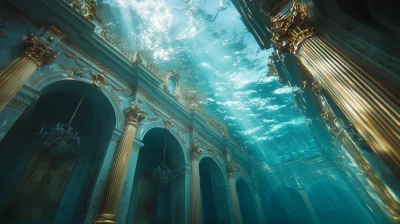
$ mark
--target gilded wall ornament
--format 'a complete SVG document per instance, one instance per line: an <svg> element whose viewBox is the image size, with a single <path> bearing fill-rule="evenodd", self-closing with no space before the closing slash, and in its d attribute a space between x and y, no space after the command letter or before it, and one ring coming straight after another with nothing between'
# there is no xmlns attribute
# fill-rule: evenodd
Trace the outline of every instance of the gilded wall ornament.
<svg viewBox="0 0 400 224"><path fill-rule="evenodd" d="M166 129L169 130L171 130L172 126L172 124L171 117L170 119L164 120L164 124Z"/></svg>
<svg viewBox="0 0 400 224"><path fill-rule="evenodd" d="M166 92L174 97L178 100L181 96L180 89L179 77L180 78L179 74L172 70L170 70L170 71L164 74L163 83L163 87Z"/></svg>
<svg viewBox="0 0 400 224"><path fill-rule="evenodd" d="M96 13L96 0L74 0L70 5L70 6L81 14L87 19L91 21L94 20L95 20L100 23L102 23L102 22L101 18L98 17Z"/></svg>
<svg viewBox="0 0 400 224"><path fill-rule="evenodd" d="M228 130L225 126L221 124L216 122L216 121L212 119L208 119L207 124L212 128L217 131L217 132L223 136L228 136Z"/></svg>
<svg viewBox="0 0 400 224"><path fill-rule="evenodd" d="M89 69L93 82L92 80L92 84L99 88L103 86L106 82L105 78L106 74L104 71L97 74L95 74L90 70Z"/></svg>
<svg viewBox="0 0 400 224"><path fill-rule="evenodd" d="M314 35L315 34L315 30L312 23L307 14L303 6L296 0L293 4L291 10L291 14L289 17L271 21L272 42L278 50L285 52L295 53L301 44L303 40Z"/></svg>
<svg viewBox="0 0 400 224"><path fill-rule="evenodd" d="M25 57L29 58L36 63L37 66L39 67L43 65L48 64L54 61L54 60L59 54L50 48L44 43L32 35L24 40L24 51L22 55Z"/></svg>

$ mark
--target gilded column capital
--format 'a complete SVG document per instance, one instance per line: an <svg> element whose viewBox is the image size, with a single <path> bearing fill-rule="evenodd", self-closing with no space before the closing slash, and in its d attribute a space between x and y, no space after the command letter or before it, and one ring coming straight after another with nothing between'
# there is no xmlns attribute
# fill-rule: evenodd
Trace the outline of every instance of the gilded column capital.
<svg viewBox="0 0 400 224"><path fill-rule="evenodd" d="M128 124L132 124L136 126L138 125L138 123L144 119L145 119L145 113L143 113L137 105L133 103L131 103L131 105L127 108L125 112L126 116L126 121Z"/></svg>
<svg viewBox="0 0 400 224"><path fill-rule="evenodd" d="M191 146L191 152L192 160L198 160L203 151L197 144L193 143Z"/></svg>
<svg viewBox="0 0 400 224"><path fill-rule="evenodd" d="M278 50L286 52L295 53L303 41L305 39L314 35L315 35L315 30L311 21L306 12L304 8L298 1L294 1L293 5L291 9L291 14L289 17L271 21L272 42Z"/></svg>
<svg viewBox="0 0 400 224"><path fill-rule="evenodd" d="M230 178L233 178L235 173L237 170L233 164L231 163L227 163L226 166L227 171Z"/></svg>
<svg viewBox="0 0 400 224"><path fill-rule="evenodd" d="M48 64L54 61L54 60L59 54L57 53L53 50L45 43L39 40L35 37L34 36L30 36L24 40L24 51L22 55L32 60L36 64L38 68L43 65Z"/></svg>
<svg viewBox="0 0 400 224"><path fill-rule="evenodd" d="M262 9L266 12L268 16L273 16L277 14L284 5L288 3L288 0L270 0L268 1L263 1L262 5Z"/></svg>

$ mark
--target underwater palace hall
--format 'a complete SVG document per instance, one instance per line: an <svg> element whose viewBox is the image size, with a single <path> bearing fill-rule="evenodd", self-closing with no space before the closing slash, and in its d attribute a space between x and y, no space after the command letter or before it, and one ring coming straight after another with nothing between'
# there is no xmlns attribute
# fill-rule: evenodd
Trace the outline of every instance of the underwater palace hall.
<svg viewBox="0 0 400 224"><path fill-rule="evenodd" d="M400 222L400 15L396 0L0 0L0 224L395 224Z"/></svg>

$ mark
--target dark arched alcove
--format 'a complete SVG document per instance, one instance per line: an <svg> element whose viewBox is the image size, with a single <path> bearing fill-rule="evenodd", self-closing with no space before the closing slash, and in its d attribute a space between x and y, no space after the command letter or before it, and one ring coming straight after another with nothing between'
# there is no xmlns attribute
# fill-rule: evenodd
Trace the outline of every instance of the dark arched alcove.
<svg viewBox="0 0 400 224"><path fill-rule="evenodd" d="M74 81L63 81L54 83L43 89L37 104L25 112L0 144L0 174L3 178L3 183L0 187L0 207L2 220L9 223L82 223L99 169L115 126L115 115L112 105L99 89L91 85ZM76 130L81 139L80 145L76 154L67 160L54 157L45 150L37 145L33 144L33 134L43 127L49 131L56 123L68 124L82 97L84 98L71 123L71 127Z"/></svg>
<svg viewBox="0 0 400 224"><path fill-rule="evenodd" d="M200 178L201 195L202 213L203 223L229 223L230 219L230 213L228 200L229 196L226 181L221 169L218 165L211 157L205 157L200 160L199 166Z"/></svg>
<svg viewBox="0 0 400 224"><path fill-rule="evenodd" d="M131 199L131 207L133 212L130 216L133 220L127 222L134 223L181 223L181 214L183 211L182 203L183 197L179 192L183 192L184 184L183 175L176 176L171 184L166 186L161 186L153 180L152 173L156 167L162 165L163 161L163 152L165 146L165 165L169 168L177 175L185 165L185 161L183 151L178 141L168 130L161 128L153 128L144 135L143 142L144 146L140 149L135 173L134 184Z"/></svg>
<svg viewBox="0 0 400 224"><path fill-rule="evenodd" d="M330 224L341 223L345 224L348 223L376 223L373 216L367 213L367 212L362 206L358 206L354 200L350 200L345 194L336 187L330 184L324 183L317 183L310 188L309 192L309 196L321 224L322 223Z"/></svg>
<svg viewBox="0 0 400 224"><path fill-rule="evenodd" d="M242 218L244 224L250 224L259 223L255 201L250 188L246 182L241 178L239 178L236 184L236 188L238 195L240 207Z"/></svg>
<svg viewBox="0 0 400 224"><path fill-rule="evenodd" d="M267 217L268 223L293 224L307 224L312 223L312 221L309 214L305 203L300 193L300 192L288 187L280 187L273 192L270 198L270 206L271 210L270 213L267 213Z"/></svg>

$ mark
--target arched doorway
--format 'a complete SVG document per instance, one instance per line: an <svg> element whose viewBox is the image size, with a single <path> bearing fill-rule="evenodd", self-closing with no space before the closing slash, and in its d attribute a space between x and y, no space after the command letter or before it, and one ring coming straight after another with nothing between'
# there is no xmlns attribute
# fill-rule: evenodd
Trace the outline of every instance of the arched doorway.
<svg viewBox="0 0 400 224"><path fill-rule="evenodd" d="M184 203L184 188L185 186L184 175L176 176L170 185L162 186L153 180L152 173L158 165L162 166L165 146L165 165L173 171L175 175L182 172L180 171L185 168L185 159L182 148L177 140L167 129L161 128L153 128L146 133L142 141L144 146L140 149L135 174L131 200L132 201L133 219L131 223L183 223Z"/></svg>
<svg viewBox="0 0 400 224"><path fill-rule="evenodd" d="M91 85L75 81L61 81L49 85L41 91L41 95L36 105L25 112L12 128L0 145L0 174L3 178L3 183L0 187L0 201L1 221L8 223L83 223L84 215L87 209L90 196L114 128L116 122L115 113L111 104L99 89ZM43 128L48 131L58 123L68 124L83 95L84 97L70 125L77 133L81 140L76 152L67 151L59 153L53 152L54 147L47 148L38 144L33 144L34 133Z"/></svg>
<svg viewBox="0 0 400 224"><path fill-rule="evenodd" d="M305 203L301 195L301 193L289 187L280 187L275 190L272 194L270 198L270 205L271 211L265 215L267 215L267 223L293 224L307 224L312 223L310 216Z"/></svg>
<svg viewBox="0 0 400 224"><path fill-rule="evenodd" d="M360 204L359 207L354 200L350 200L343 192L333 185L325 183L317 183L310 188L309 192L309 196L315 210L318 216L320 223L332 224L337 223L366 223L364 224L372 223L376 223L373 216L371 216Z"/></svg>
<svg viewBox="0 0 400 224"><path fill-rule="evenodd" d="M257 209L253 195L251 190L247 183L241 178L239 178L236 183L236 188L239 200L240 207L243 224L249 224L260 223L257 213Z"/></svg>
<svg viewBox="0 0 400 224"><path fill-rule="evenodd" d="M208 157L205 157L200 160L199 166L200 178L201 195L202 213L202 217L203 223L230 223L231 219L230 210L228 201L229 197L228 189L225 178L220 168L216 162L212 158Z"/></svg>

